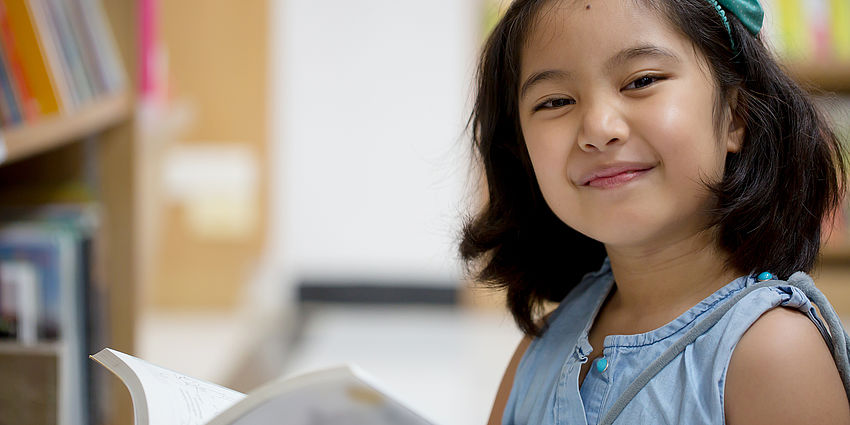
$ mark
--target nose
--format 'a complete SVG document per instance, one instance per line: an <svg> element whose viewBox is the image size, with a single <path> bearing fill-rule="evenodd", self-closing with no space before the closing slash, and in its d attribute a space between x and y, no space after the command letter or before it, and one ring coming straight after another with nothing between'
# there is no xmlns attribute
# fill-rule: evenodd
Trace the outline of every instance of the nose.
<svg viewBox="0 0 850 425"><path fill-rule="evenodd" d="M582 150L589 152L601 152L623 143L629 138L629 128L622 114L614 104L603 101L597 101L587 106L586 111L583 116L577 142Z"/></svg>

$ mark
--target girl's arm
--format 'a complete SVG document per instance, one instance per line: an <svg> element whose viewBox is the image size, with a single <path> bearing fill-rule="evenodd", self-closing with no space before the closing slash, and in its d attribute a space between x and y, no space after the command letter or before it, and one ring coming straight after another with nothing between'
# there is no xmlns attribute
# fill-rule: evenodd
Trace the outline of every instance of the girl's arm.
<svg viewBox="0 0 850 425"><path fill-rule="evenodd" d="M833 359L823 338L809 318L799 311L786 308L775 308L762 315L744 334L734 350L727 372L725 388L725 416L727 425L792 424L850 424L850 405Z"/></svg>
<svg viewBox="0 0 850 425"><path fill-rule="evenodd" d="M503 413L511 391L517 367L525 352L531 342L530 336L525 336L521 341L514 353L504 374L493 405L488 423L488 425L501 425Z"/></svg>

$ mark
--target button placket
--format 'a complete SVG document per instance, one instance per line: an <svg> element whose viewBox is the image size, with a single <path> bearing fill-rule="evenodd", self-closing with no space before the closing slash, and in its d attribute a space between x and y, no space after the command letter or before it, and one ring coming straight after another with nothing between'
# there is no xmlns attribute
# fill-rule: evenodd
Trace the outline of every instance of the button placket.
<svg viewBox="0 0 850 425"><path fill-rule="evenodd" d="M583 354L579 346L576 346L570 359L566 361L561 371L559 379L557 383L555 400L553 407L553 413L556 423L577 423L578 417L571 416L574 412L571 406L573 400L580 400L580 395L577 390L580 366L588 361L588 357ZM583 419L585 415L582 413L581 418Z"/></svg>

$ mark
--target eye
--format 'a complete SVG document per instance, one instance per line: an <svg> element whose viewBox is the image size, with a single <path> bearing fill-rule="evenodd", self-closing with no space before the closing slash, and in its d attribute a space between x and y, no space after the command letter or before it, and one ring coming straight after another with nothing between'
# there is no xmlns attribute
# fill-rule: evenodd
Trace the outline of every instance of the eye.
<svg viewBox="0 0 850 425"><path fill-rule="evenodd" d="M534 111L538 111L544 109L555 109L567 106L575 103L574 99L564 98L550 98L541 103L534 107Z"/></svg>
<svg viewBox="0 0 850 425"><path fill-rule="evenodd" d="M665 78L653 75L644 75L634 80L623 89L638 89L646 87L656 82L664 79Z"/></svg>

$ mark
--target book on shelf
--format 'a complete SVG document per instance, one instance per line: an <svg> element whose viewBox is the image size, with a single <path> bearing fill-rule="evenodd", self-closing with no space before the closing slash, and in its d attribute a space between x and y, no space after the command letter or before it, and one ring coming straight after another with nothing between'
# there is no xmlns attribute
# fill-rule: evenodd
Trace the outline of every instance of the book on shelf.
<svg viewBox="0 0 850 425"><path fill-rule="evenodd" d="M13 84L12 77L9 73L9 68L6 51L0 51L0 93L2 93L2 98L0 98L0 110L3 113L0 116L5 122L14 123L23 122L23 117L20 108L20 100L18 95L16 95L16 88Z"/></svg>
<svg viewBox="0 0 850 425"><path fill-rule="evenodd" d="M0 92L0 124L5 127L35 121L46 115L72 111L99 98L122 91L126 85L126 76L120 61L118 50L100 0L0 0Z"/></svg>
<svg viewBox="0 0 850 425"><path fill-rule="evenodd" d="M38 338L39 283L35 264L27 261L8 259L0 262L0 338L9 339L14 339L27 346L35 345Z"/></svg>
<svg viewBox="0 0 850 425"><path fill-rule="evenodd" d="M0 362L24 361L27 356L44 357L45 351L54 357L57 376L45 382L58 388L40 388L40 393L56 395L55 411L61 423L70 425L94 423L105 411L103 391L97 383L104 380L88 362L87 355L93 346L102 346L106 338L103 298L94 271L94 237L98 219L98 209L91 204L74 205L49 205L21 208L5 208L0 211ZM0 398L0 412L26 402L29 393L13 393ZM21 379L34 371L26 369L5 371L4 379Z"/></svg>
<svg viewBox="0 0 850 425"><path fill-rule="evenodd" d="M30 82L24 71L22 59L15 44L15 39L8 14L4 7L0 3L0 41L4 58L7 64L6 70L16 83L14 88L17 93L18 101L21 108L21 112L27 121L33 120L38 114L38 101L34 98Z"/></svg>
<svg viewBox="0 0 850 425"><path fill-rule="evenodd" d="M355 366L341 366L324 369L285 379L276 380L246 395L221 386L190 377L155 365L127 354L106 348L91 357L119 377L131 394L136 425L164 425L177 423L187 425L256 425L274 423L297 425L427 425L433 423L399 401L372 378Z"/></svg>
<svg viewBox="0 0 850 425"><path fill-rule="evenodd" d="M20 1L5 1L0 1L0 18L4 27L4 50L12 52L20 58L22 69L22 75L27 85L31 88L34 99L37 114L51 114L59 112L59 104L39 43L26 4Z"/></svg>
<svg viewBox="0 0 850 425"><path fill-rule="evenodd" d="M833 34L835 53L840 62L850 62L850 25L847 24L850 22L850 1L846 0L831 0L831 26Z"/></svg>
<svg viewBox="0 0 850 425"><path fill-rule="evenodd" d="M832 64L837 63L850 63L850 4L850 0L763 0L768 22L774 27L768 29L773 43L785 59L794 62L812 61L816 63Z"/></svg>

